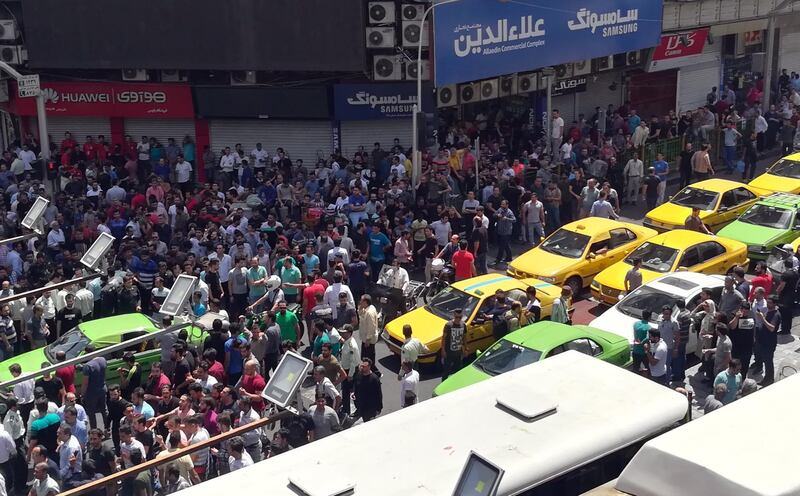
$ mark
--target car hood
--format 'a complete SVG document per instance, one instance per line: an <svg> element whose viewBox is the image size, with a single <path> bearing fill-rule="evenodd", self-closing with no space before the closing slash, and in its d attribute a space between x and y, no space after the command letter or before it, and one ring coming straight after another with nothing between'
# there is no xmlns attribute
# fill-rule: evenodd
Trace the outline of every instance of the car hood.
<svg viewBox="0 0 800 496"><path fill-rule="evenodd" d="M402 331L404 325L408 324L412 326L413 335L433 351L437 351L440 347L440 341L446 320L439 317L430 312L424 307L419 307L409 312L404 314L386 324L385 329L390 336L402 343L405 339Z"/></svg>
<svg viewBox="0 0 800 496"><path fill-rule="evenodd" d="M754 179L748 184L751 186L774 192L785 192L796 193L800 192L800 180L797 179L780 176L765 173Z"/></svg>
<svg viewBox="0 0 800 496"><path fill-rule="evenodd" d="M622 260L605 269L595 276L595 281L601 285L616 289L621 291L624 290L624 285L625 275L633 267ZM640 272L642 276L642 284L645 284L665 274L643 268L641 268Z"/></svg>
<svg viewBox="0 0 800 496"><path fill-rule="evenodd" d="M687 217L692 213L691 208L682 206L667 202L646 213L646 218L656 222L674 226L683 226ZM713 214L714 211L701 210L699 214L700 218L704 219Z"/></svg>
<svg viewBox="0 0 800 496"><path fill-rule="evenodd" d="M471 364L450 376L436 387L433 392L436 397L471 385L493 377L493 376L482 371Z"/></svg>
<svg viewBox="0 0 800 496"><path fill-rule="evenodd" d="M510 270L515 270L526 274L533 277L541 276L546 277L554 277L557 275L563 276L565 271L581 261L581 258L574 259L554 254L537 247L526 252L513 260L509 266Z"/></svg>
<svg viewBox="0 0 800 496"><path fill-rule="evenodd" d="M779 237L788 231L785 229L779 229L742 222L737 220L727 226L719 231L718 235L723 237L742 242L748 245L768 245L774 239Z"/></svg>
<svg viewBox="0 0 800 496"><path fill-rule="evenodd" d="M46 356L42 347L34 350L21 354L0 363L0 383L14 379L9 370L9 366L17 362L22 368L22 373L25 374L36 371L41 370L41 364L49 361Z"/></svg>

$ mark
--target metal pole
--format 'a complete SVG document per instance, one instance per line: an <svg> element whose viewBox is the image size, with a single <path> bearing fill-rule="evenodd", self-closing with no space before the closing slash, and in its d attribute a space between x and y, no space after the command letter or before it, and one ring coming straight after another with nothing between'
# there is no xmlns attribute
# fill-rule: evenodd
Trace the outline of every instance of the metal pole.
<svg viewBox="0 0 800 496"><path fill-rule="evenodd" d="M6 239L0 240L0 245L11 244L13 245L14 243L27 240L31 238L39 236L38 233L33 232L31 233L25 234L18 236Z"/></svg>
<svg viewBox="0 0 800 496"><path fill-rule="evenodd" d="M547 150L552 162L558 162L555 156L558 152L558 150L552 150L552 138L551 134L552 130L552 78L553 68L545 68L550 70L549 71L545 70L543 73L546 83L546 129L544 130L546 138L546 150Z"/></svg>
<svg viewBox="0 0 800 496"><path fill-rule="evenodd" d="M73 279L57 283L10 296L0 298L0 306L7 303L21 299L25 299L29 296L37 296L47 291L52 291L56 290L100 277L101 273L97 272Z"/></svg>
<svg viewBox="0 0 800 496"><path fill-rule="evenodd" d="M89 361L94 358L103 356L126 349L133 345L156 338L164 334L174 332L193 325L193 321L188 321L182 323L171 325L173 326L140 336L109 346L103 348L90 353L83 355L28 373L24 373L14 379L0 383L0 389L3 389L50 372L54 372L62 367L84 363ZM13 358L9 360L13 362Z"/></svg>
<svg viewBox="0 0 800 496"><path fill-rule="evenodd" d="M480 150L481 152L480 143L480 136L476 137L475 154L475 180L476 196L480 199L480 182L479 178L480 164Z"/></svg>
<svg viewBox="0 0 800 496"><path fill-rule="evenodd" d="M413 130L412 139L412 187L416 187L419 181L420 170L419 168L420 164L417 152L419 147L418 132L418 105L416 102L412 108L412 126ZM422 91L418 89L418 103L419 101L419 96ZM418 82L419 80L419 74L418 76Z"/></svg>
<svg viewBox="0 0 800 496"><path fill-rule="evenodd" d="M771 99L771 90L773 66L774 38L775 36L775 17L773 13L769 17L767 32L766 49L766 60L764 70L764 85L762 103L762 111L766 112L769 108Z"/></svg>
<svg viewBox="0 0 800 496"><path fill-rule="evenodd" d="M44 96L40 93L36 97L37 117L39 136L41 151L41 157L43 158L42 169L43 178L46 178L46 163L50 157L50 150L49 135L47 129L47 120Z"/></svg>

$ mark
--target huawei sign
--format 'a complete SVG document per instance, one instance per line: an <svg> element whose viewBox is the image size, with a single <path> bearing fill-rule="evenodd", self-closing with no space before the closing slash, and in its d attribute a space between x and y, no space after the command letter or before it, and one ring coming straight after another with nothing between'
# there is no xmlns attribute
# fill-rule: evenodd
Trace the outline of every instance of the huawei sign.
<svg viewBox="0 0 800 496"><path fill-rule="evenodd" d="M116 117L194 117L194 108L190 88L185 85L134 84L122 83L83 83L47 82L42 84L42 92L48 113L60 115ZM17 112L21 115L35 115L35 101L20 99L16 103Z"/></svg>

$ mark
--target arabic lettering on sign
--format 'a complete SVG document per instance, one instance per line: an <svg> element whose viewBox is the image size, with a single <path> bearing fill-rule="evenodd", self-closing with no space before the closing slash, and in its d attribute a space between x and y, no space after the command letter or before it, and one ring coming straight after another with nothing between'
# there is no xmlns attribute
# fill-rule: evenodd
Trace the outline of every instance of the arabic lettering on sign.
<svg viewBox="0 0 800 496"><path fill-rule="evenodd" d="M356 93L354 97L346 98L349 105L368 105L373 109L380 105L411 105L415 104L417 100L415 95L410 95L404 98L401 94L386 96L371 95L369 92L361 91Z"/></svg>
<svg viewBox="0 0 800 496"><path fill-rule="evenodd" d="M483 28L480 24L466 25L460 25L455 28L454 33L467 31L471 34L461 34L454 41L454 49L457 57L467 57L470 53L477 54L482 52L484 46L495 45L502 43L520 41L532 38L545 36L544 19L534 19L534 15L522 16L518 25L509 25L509 19L498 19L496 26L487 26ZM523 43L519 48L525 48L528 43Z"/></svg>
<svg viewBox="0 0 800 496"><path fill-rule="evenodd" d="M636 24L639 14L639 9L629 9L623 17L621 9L613 11L599 14L584 8L577 11L576 16L577 21L573 20L567 22L568 27L571 31L575 31L589 29L594 34L598 28L603 28L602 33L603 37L612 36L634 32L638 29L638 24ZM624 25L629 25L626 30Z"/></svg>

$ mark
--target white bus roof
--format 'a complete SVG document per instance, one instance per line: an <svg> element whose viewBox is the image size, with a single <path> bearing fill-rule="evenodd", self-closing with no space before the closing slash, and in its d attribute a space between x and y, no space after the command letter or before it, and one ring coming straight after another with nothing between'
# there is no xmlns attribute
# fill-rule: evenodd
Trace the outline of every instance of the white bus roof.
<svg viewBox="0 0 800 496"><path fill-rule="evenodd" d="M393 413L184 491L185 496L196 494L222 494L232 489L246 495L261 491L273 496L302 494L287 486L290 478L338 480L342 486L355 485L354 496L429 495L441 496L451 494L471 449L506 471L498 494L508 495L517 493L674 425L684 417L688 403L684 396L626 370L574 351L570 351ZM547 404L558 406L555 413L528 421L497 406L498 398L527 403L519 409L547 409Z"/></svg>
<svg viewBox="0 0 800 496"><path fill-rule="evenodd" d="M686 496L698 495L775 496L800 494L800 474L797 470L798 458L795 440L800 436L800 426L790 419L800 408L800 375L794 375L649 441L641 448L621 474L614 487L621 492L637 496L652 496L670 494Z"/></svg>

